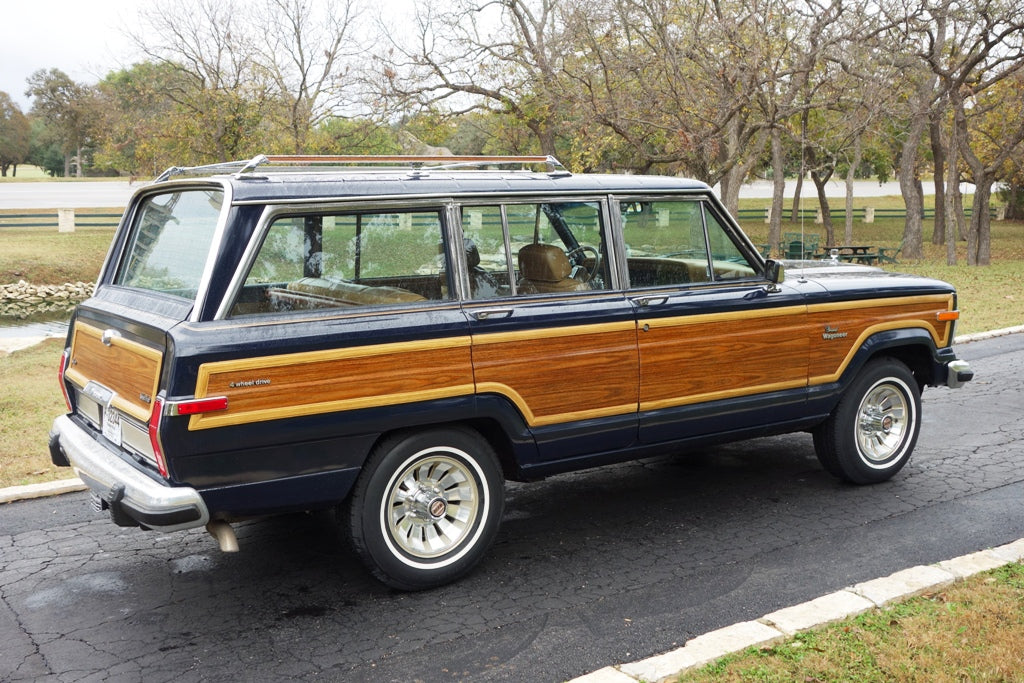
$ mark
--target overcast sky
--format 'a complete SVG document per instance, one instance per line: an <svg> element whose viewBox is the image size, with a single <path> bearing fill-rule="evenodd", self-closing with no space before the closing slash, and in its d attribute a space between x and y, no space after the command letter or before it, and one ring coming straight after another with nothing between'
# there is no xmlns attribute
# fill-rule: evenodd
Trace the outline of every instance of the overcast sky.
<svg viewBox="0 0 1024 683"><path fill-rule="evenodd" d="M125 37L125 27L135 24L137 8L142 4L135 0L4 0L0 23L0 91L7 92L26 114L32 102L25 95L27 77L38 69L59 68L78 82L95 83L110 71L138 60L129 39Z"/></svg>

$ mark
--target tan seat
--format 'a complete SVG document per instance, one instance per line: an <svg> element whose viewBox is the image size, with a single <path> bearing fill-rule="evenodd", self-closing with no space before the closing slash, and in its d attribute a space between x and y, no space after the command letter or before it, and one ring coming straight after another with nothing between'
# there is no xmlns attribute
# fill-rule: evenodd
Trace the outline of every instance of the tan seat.
<svg viewBox="0 0 1024 683"><path fill-rule="evenodd" d="M578 268L582 275L578 278L564 251L556 245L540 244L535 243L523 246L518 253L518 264L521 277L518 288L519 292L527 294L577 291L591 289L585 280L586 269Z"/></svg>

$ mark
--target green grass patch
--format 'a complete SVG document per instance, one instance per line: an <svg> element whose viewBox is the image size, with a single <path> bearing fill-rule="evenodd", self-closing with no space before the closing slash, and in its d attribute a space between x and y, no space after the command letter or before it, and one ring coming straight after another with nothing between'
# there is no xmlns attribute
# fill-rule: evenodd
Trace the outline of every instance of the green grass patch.
<svg viewBox="0 0 1024 683"><path fill-rule="evenodd" d="M3 417L0 429L0 488L49 481L74 476L68 468L56 468L50 461L48 446L48 433L54 418L66 411L56 373L64 340L52 339L32 347L9 354L0 353L0 413Z"/></svg>
<svg viewBox="0 0 1024 683"><path fill-rule="evenodd" d="M991 265L984 267L967 267L966 242L957 242L957 266L947 266L946 245L932 245L930 239L934 226L932 219L924 223L924 258L911 260L901 255L897 264L885 264L886 270L936 278L953 284L958 289L958 306L963 314L955 332L960 335L1024 325L1024 295L1019 285L1024 266L1024 223L1017 221L992 221ZM900 219L882 219L870 224L854 222L854 242L861 244L896 248L902 240L904 222ZM803 230L805 235L819 234L821 244L825 244L823 227L808 221L803 224L783 221L783 232ZM767 242L768 226L762 222L742 221L742 227L755 243ZM836 223L837 240L843 229L841 220Z"/></svg>
<svg viewBox="0 0 1024 683"><path fill-rule="evenodd" d="M115 230L111 227L78 227L75 232L59 233L56 228L38 228L2 227L0 233L0 283L12 283L24 280L33 284L62 284L66 282L93 282L97 279L101 265L110 246Z"/></svg>
<svg viewBox="0 0 1024 683"><path fill-rule="evenodd" d="M712 683L737 681L786 682L863 681L867 682L938 681L1024 681L1024 660L1020 655L1021 636L1024 632L1024 566L1016 562L928 595L906 601L886 609L876 609L860 616L816 630L802 633L783 643L770 647L748 649L678 678L679 683Z"/></svg>
<svg viewBox="0 0 1024 683"><path fill-rule="evenodd" d="M16 171L17 175L12 175L12 169L8 169L7 176L0 177L0 183L7 182L51 181L55 179L47 174L41 167L22 164L18 166Z"/></svg>

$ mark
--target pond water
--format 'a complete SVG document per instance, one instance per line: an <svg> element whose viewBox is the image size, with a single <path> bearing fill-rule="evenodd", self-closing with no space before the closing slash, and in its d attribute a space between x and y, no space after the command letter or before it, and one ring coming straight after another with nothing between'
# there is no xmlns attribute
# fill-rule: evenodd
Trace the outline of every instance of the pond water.
<svg viewBox="0 0 1024 683"><path fill-rule="evenodd" d="M0 338L47 337L64 337L67 332L70 313L66 312L42 314L25 319L18 319L0 316Z"/></svg>

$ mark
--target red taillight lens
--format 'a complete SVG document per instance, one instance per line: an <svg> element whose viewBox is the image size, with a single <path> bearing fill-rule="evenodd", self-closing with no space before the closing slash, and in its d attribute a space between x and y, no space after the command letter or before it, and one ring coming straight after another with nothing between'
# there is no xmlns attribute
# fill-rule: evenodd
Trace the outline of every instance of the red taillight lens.
<svg viewBox="0 0 1024 683"><path fill-rule="evenodd" d="M148 432L150 441L156 461L159 473L165 478L169 475L159 436L159 431L163 413L163 400L158 397L153 401L153 407L148 425Z"/></svg>
<svg viewBox="0 0 1024 683"><path fill-rule="evenodd" d="M175 402L171 404L171 414L179 416L191 415L224 410L228 409L228 398L224 396L201 398Z"/></svg>
<svg viewBox="0 0 1024 683"><path fill-rule="evenodd" d="M58 379L60 388L66 404L67 410L69 413L73 411L73 408L64 377L70 357L70 349L65 349L60 358L59 371Z"/></svg>

